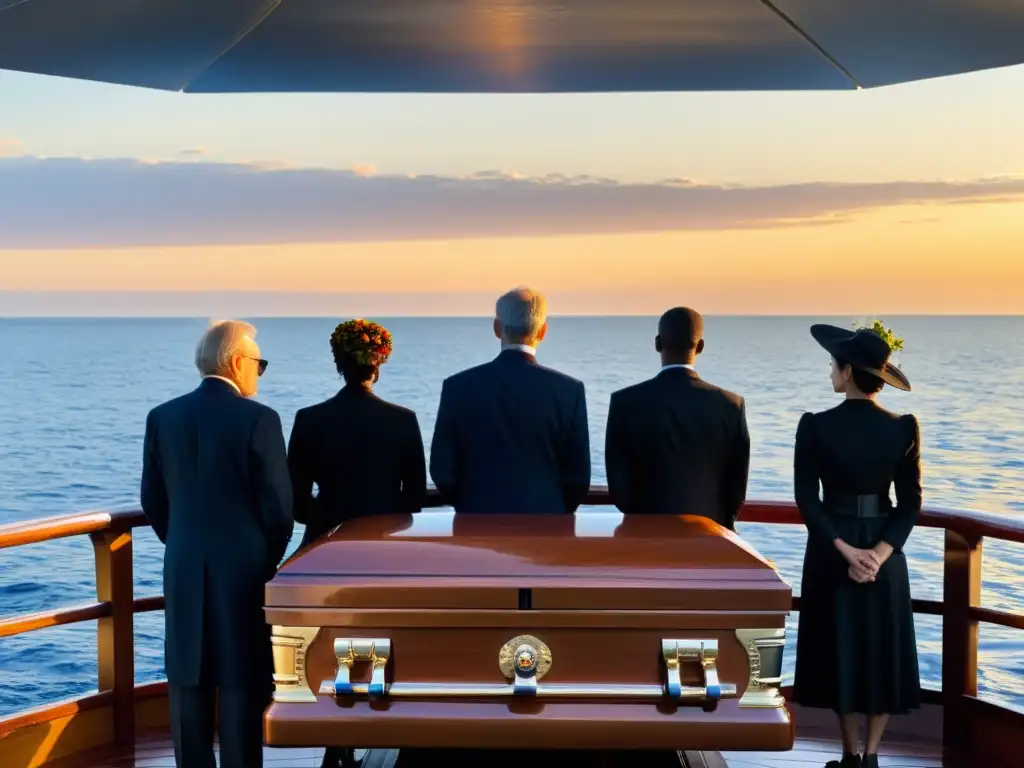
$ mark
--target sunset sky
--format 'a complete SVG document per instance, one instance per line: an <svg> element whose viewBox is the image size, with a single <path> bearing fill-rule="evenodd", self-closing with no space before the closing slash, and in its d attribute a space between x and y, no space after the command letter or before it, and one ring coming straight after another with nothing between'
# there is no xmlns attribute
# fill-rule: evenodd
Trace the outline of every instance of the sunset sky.
<svg viewBox="0 0 1024 768"><path fill-rule="evenodd" d="M497 292L525 282L548 292L553 313L653 313L682 302L712 313L1023 313L1024 293L1024 99L1024 66L877 90L831 93L533 96L185 95L0 72L0 314L486 314Z"/></svg>

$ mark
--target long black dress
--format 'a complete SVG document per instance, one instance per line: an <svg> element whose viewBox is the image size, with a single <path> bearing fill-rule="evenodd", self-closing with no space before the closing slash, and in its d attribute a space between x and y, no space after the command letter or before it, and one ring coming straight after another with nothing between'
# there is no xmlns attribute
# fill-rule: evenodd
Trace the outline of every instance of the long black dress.
<svg viewBox="0 0 1024 768"><path fill-rule="evenodd" d="M870 400L847 400L837 407L818 414L805 413L798 425L795 454L795 498L809 531L802 578L794 701L807 707L830 708L841 714L901 714L920 706L920 683L908 570L903 547L915 524L921 505L919 426L914 416L893 414ZM848 577L848 564L832 542L837 536L856 548L871 548L884 539L894 551L880 569L874 582L860 585ZM890 485L895 487L896 505L890 503Z"/></svg>

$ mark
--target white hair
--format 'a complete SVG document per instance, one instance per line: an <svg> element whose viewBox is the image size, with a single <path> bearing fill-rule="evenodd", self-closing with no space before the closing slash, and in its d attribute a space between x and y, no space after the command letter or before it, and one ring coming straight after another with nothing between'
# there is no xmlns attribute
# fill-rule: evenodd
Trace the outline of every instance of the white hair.
<svg viewBox="0 0 1024 768"><path fill-rule="evenodd" d="M247 342L254 341L256 334L255 326L245 322L233 320L213 321L202 336L196 348L195 357L195 364L201 376L224 375L230 374L230 362L233 355L246 351Z"/></svg>
<svg viewBox="0 0 1024 768"><path fill-rule="evenodd" d="M502 295L496 302L496 316L501 325L503 341L512 344L520 344L535 341L546 320L547 303L544 295L525 286L521 286Z"/></svg>

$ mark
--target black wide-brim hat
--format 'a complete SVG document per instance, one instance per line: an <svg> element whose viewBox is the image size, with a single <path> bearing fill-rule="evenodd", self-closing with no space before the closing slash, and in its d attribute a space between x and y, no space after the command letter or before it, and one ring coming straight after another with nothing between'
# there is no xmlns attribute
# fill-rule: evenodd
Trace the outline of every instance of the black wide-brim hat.
<svg viewBox="0 0 1024 768"><path fill-rule="evenodd" d="M904 391L911 391L911 385L908 379L898 367L888 361L892 352L889 343L877 333L868 329L861 329L854 331L826 324L816 324L811 326L810 332L816 341L835 358L840 361L879 378L888 385Z"/></svg>

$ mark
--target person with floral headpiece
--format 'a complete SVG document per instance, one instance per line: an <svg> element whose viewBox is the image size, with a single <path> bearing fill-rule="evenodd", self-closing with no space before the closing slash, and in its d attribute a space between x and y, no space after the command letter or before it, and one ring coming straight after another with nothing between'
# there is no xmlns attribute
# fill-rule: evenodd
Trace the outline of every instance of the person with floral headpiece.
<svg viewBox="0 0 1024 768"><path fill-rule="evenodd" d="M360 318L339 323L331 334L329 344L337 372L346 385L330 400L297 411L288 447L288 463L294 495L294 519L306 526L301 545L305 547L352 518L376 515L397 515L407 517L421 509L426 493L426 469L422 436L415 412L375 396L372 388L380 378L380 368L388 362L394 346L391 333L379 324ZM321 768L339 768L354 762L351 750L327 747Z"/></svg>
<svg viewBox="0 0 1024 768"><path fill-rule="evenodd" d="M921 693L908 568L903 549L922 506L919 424L913 415L895 415L876 403L876 396L887 385L907 392L912 388L907 377L891 360L892 351L902 349L904 342L877 320L872 327L849 330L829 325L812 325L811 335L831 355L831 386L845 398L839 406L819 414L804 413L797 430L794 466L796 500L808 530L802 581L795 684L792 699L804 707L832 708L839 717L844 746L843 759L827 763L832 768L878 768L878 748L889 717L920 707ZM866 743L862 757L859 748L859 718L867 719ZM895 489L895 506L890 499L890 487Z"/></svg>
<svg viewBox="0 0 1024 768"><path fill-rule="evenodd" d="M415 412L379 398L372 390L393 350L393 338L389 331L377 323L359 318L338 324L330 336L329 345L337 371L346 385L329 400L297 411L288 447L288 460L294 494L294 518L306 526L302 544L307 545L335 527L352 518L380 514L407 514L420 511L426 490L426 470L422 437ZM319 491L314 498L314 484Z"/></svg>

